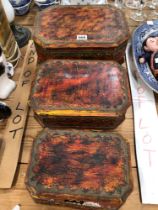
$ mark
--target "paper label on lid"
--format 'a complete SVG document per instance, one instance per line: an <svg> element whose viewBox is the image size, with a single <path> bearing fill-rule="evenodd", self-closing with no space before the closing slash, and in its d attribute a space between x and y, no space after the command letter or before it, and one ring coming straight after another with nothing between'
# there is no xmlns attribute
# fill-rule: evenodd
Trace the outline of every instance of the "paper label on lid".
<svg viewBox="0 0 158 210"><path fill-rule="evenodd" d="M87 35L77 35L77 40L87 40L87 38L88 40Z"/></svg>

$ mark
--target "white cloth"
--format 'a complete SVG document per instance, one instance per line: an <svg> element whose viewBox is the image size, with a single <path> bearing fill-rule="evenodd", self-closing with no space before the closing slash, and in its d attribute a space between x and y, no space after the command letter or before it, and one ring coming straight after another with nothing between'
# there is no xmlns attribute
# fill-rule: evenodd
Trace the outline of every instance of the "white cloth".
<svg viewBox="0 0 158 210"><path fill-rule="evenodd" d="M2 4L6 15L9 23L13 22L13 21L15 17L14 9L9 1L10 0L1 0L1 2Z"/></svg>

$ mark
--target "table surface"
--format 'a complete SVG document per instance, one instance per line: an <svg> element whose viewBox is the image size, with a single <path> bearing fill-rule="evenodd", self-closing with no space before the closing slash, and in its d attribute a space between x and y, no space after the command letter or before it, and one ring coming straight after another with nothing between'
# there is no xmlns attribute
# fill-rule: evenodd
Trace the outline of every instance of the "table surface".
<svg viewBox="0 0 158 210"><path fill-rule="evenodd" d="M55 206L44 205L35 203L26 189L24 181L28 164L29 163L30 153L33 141L35 137L42 128L35 119L31 108L28 115L28 119L26 123L26 130L23 137L18 165L13 185L11 189L4 190L0 190L0 210L10 210L17 204L21 204L21 209L24 210L71 210L75 208ZM143 205L140 198L139 189L137 170L135 155L134 141L133 122L133 115L132 106L130 106L127 111L125 119L122 124L117 127L113 132L118 132L128 140L130 144L131 153L132 171L134 187L132 192L123 205L119 210L134 210L132 209L141 210L154 210L158 209L158 205ZM39 10L34 4L28 14L24 16L20 17L16 17L15 22L28 27L32 32L33 30L34 17ZM130 30L131 33L140 23L133 21L129 19L130 10L125 7L124 11L126 15ZM14 103L14 98L16 93L14 91L6 101L10 106ZM20 66L16 67L16 72L13 79L17 82L20 75ZM5 121L4 123L0 123L0 130L1 136L6 126ZM152 11L147 9L144 12L148 13ZM25 53L25 48L23 48L21 52ZM158 97L155 95L157 103L158 101Z"/></svg>

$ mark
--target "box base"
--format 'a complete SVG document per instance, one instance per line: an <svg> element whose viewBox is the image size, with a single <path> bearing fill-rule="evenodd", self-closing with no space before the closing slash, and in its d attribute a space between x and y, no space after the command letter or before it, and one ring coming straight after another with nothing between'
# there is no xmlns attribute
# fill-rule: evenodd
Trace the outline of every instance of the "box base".
<svg viewBox="0 0 158 210"><path fill-rule="evenodd" d="M42 126L42 127L46 127L51 129L58 128L65 128L88 129L105 130L110 129L114 129L120 124L124 121L125 117L124 115L117 117L101 117L97 118L93 117L79 117L65 116L40 116L36 114L35 113L35 117Z"/></svg>

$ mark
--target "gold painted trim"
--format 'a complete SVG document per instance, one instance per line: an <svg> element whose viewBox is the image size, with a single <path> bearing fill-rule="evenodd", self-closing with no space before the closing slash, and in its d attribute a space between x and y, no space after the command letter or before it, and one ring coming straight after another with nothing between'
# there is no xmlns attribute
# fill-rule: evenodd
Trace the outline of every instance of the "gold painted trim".
<svg viewBox="0 0 158 210"><path fill-rule="evenodd" d="M107 116L111 117L115 117L119 115L118 114L113 112L107 112L109 113L95 111L87 110L86 111L82 110L38 110L40 111L36 111L37 116L38 115L42 115L57 116L70 116L68 117L75 116L84 116L91 117L89 116L96 117L94 116L103 117Z"/></svg>

